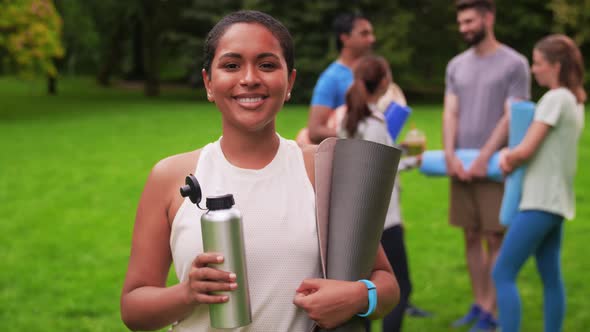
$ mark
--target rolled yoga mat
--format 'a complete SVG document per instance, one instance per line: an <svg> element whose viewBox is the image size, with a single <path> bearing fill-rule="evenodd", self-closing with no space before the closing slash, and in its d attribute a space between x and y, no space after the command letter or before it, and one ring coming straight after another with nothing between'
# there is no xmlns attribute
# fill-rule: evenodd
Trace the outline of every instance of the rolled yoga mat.
<svg viewBox="0 0 590 332"><path fill-rule="evenodd" d="M423 174L431 176L446 176L447 172L444 151L440 150L432 150L430 151L425 151L422 155L422 160L420 170ZM488 162L487 173L488 178L494 181L500 182L504 181L502 172L499 166L499 153L497 152L492 155ZM479 150L475 149L459 149L455 151L457 156L461 161L464 168L467 170L479 154Z"/></svg>
<svg viewBox="0 0 590 332"><path fill-rule="evenodd" d="M333 159L331 164L331 176L329 198L325 190L315 191L318 202L318 219L327 218L328 227L323 233L324 239L327 239L325 263L327 279L332 279L352 281L369 278L374 264L391 196L401 154L401 150L388 146L364 140L340 139L321 143L317 150L330 150L323 147L324 143L333 145ZM364 325L361 319L355 316L351 320L339 327L329 331L348 332L364 331ZM324 159L323 163L316 154L316 188L322 176L330 172ZM329 170L324 173L318 171L318 167ZM327 206L328 212L327 216L322 212ZM318 166L318 161L324 165Z"/></svg>
<svg viewBox="0 0 590 332"><path fill-rule="evenodd" d="M500 213L500 221L503 225L508 226L518 212L522 193L522 186L525 174L526 166L522 165L513 171L506 179L503 198ZM534 118L535 103L528 101L511 102L510 113L509 136L509 147L514 149L524 138L526 133Z"/></svg>

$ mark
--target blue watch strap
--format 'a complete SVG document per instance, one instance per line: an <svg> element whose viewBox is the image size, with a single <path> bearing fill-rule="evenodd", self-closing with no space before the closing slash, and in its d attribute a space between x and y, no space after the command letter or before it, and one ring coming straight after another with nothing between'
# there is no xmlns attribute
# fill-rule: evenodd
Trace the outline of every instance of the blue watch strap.
<svg viewBox="0 0 590 332"><path fill-rule="evenodd" d="M363 283L366 285L368 292L368 308L367 312L357 314L357 316L364 317L370 316L370 315L374 313L377 306L377 292L375 284L369 280L365 279L358 280L358 281Z"/></svg>

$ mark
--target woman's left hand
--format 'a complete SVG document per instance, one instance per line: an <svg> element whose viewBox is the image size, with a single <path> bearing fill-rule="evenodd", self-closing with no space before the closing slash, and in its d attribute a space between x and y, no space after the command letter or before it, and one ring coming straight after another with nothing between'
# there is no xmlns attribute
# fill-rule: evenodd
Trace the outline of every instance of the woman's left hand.
<svg viewBox="0 0 590 332"><path fill-rule="evenodd" d="M334 328L346 322L357 313L366 312L368 305L368 293L367 288L362 282L355 282L325 279L306 279L301 284L297 290L293 303L307 312L309 318L316 322L321 328L330 329Z"/></svg>
<svg viewBox="0 0 590 332"><path fill-rule="evenodd" d="M500 151L499 160L500 167L502 171L504 174L508 174L512 172L514 168L510 163L507 157L507 155L510 151L508 147L504 148Z"/></svg>

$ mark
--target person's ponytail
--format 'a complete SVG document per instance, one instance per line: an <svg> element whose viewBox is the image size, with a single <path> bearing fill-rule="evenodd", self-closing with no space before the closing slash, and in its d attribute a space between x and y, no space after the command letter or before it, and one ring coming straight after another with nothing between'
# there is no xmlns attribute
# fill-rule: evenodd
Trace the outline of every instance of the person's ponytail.
<svg viewBox="0 0 590 332"><path fill-rule="evenodd" d="M584 64L582 55L578 47L571 40L570 51L573 59L572 64L572 69L568 78L568 86L572 91L576 97L576 98L579 103L583 103L587 100L587 95L583 85L584 81Z"/></svg>
<svg viewBox="0 0 590 332"><path fill-rule="evenodd" d="M376 95L384 79L391 76L389 73L389 67L386 60L380 56L369 55L360 59L357 64L354 71L354 81L347 92L346 97L347 114L343 126L346 130L349 137L353 137L356 133L359 124L362 120L371 115L371 111L368 106L368 100Z"/></svg>
<svg viewBox="0 0 590 332"><path fill-rule="evenodd" d="M355 79L347 92L346 97L347 113L345 119L345 128L349 137L353 137L356 133L359 122L371 114L367 104L367 100L368 94L364 82L358 79Z"/></svg>

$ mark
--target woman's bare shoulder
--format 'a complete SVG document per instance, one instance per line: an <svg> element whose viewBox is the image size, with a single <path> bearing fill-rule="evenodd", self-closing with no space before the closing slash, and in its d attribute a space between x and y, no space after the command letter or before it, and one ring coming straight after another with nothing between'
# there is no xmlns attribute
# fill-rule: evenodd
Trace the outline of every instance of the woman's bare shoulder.
<svg viewBox="0 0 590 332"><path fill-rule="evenodd" d="M165 209L168 221L170 226L183 200L179 193L179 188L185 184L185 179L187 175L195 173L201 149L192 151L171 156L165 158L156 163L151 172L144 190L144 194L148 197L153 197L154 204L161 203L161 208Z"/></svg>
<svg viewBox="0 0 590 332"><path fill-rule="evenodd" d="M152 170L153 175L166 178L175 177L179 174L183 174L188 175L189 173L193 173L196 169L198 159L202 149L199 149L192 151L178 154L167 157L161 160L156 163Z"/></svg>

